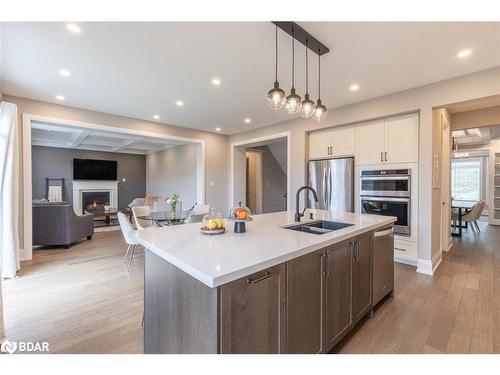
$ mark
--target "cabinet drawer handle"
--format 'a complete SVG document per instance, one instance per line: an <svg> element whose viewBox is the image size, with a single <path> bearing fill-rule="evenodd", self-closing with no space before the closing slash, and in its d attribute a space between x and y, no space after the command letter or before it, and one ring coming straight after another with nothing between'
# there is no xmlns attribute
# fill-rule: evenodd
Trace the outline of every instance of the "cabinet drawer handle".
<svg viewBox="0 0 500 375"><path fill-rule="evenodd" d="M383 152L380 153L380 159L382 163L384 161L383 156Z"/></svg>
<svg viewBox="0 0 500 375"><path fill-rule="evenodd" d="M268 271L266 271L266 273L262 276L256 279L247 278L246 280L248 285L252 285L264 280L272 276L273 275L272 272Z"/></svg>
<svg viewBox="0 0 500 375"><path fill-rule="evenodd" d="M405 253L406 249L395 247L394 248L395 250L404 251Z"/></svg>
<svg viewBox="0 0 500 375"><path fill-rule="evenodd" d="M387 159L387 152L383 153L385 154L385 162L389 161Z"/></svg>

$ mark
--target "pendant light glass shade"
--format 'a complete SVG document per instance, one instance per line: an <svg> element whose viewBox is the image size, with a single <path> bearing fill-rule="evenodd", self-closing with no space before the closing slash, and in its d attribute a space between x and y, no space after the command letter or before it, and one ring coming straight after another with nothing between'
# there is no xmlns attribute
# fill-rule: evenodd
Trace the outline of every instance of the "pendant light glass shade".
<svg viewBox="0 0 500 375"><path fill-rule="evenodd" d="M321 99L318 99L314 111L313 115L313 119L319 122L323 121L327 116L327 110L325 106L321 104Z"/></svg>
<svg viewBox="0 0 500 375"><path fill-rule="evenodd" d="M268 104L272 109L276 110L281 109L281 108L285 102L286 96L285 92L279 87L279 83L276 81L274 84L274 88L269 91L267 95L267 100Z"/></svg>
<svg viewBox="0 0 500 375"><path fill-rule="evenodd" d="M287 109L288 114L296 114L300 111L302 103L301 97L300 96L296 94L296 91L294 85L294 42L295 40L292 36L292 86L290 96L289 94L286 98L285 105L286 111Z"/></svg>
<svg viewBox="0 0 500 375"><path fill-rule="evenodd" d="M305 98L302 102L301 112L301 116L304 118L310 118L312 117L315 110L315 103L311 100L309 98L309 94L305 94Z"/></svg>
<svg viewBox="0 0 500 375"><path fill-rule="evenodd" d="M267 100L268 104L272 109L277 110L281 108L285 102L286 93L279 87L279 83L277 78L278 64L278 50L277 25L275 28L275 78L274 87L268 92L267 96Z"/></svg>
<svg viewBox="0 0 500 375"><path fill-rule="evenodd" d="M324 120L327 116L327 111L326 106L322 105L320 97L321 91L321 68L320 61L321 57L318 52L318 98L315 109L313 115L313 119L316 121L320 122Z"/></svg>
<svg viewBox="0 0 500 375"><path fill-rule="evenodd" d="M306 43L306 75L306 91L304 100L302 101L301 112L301 116L304 118L309 118L313 116L315 105L313 101L309 99L308 86L308 47Z"/></svg>
<svg viewBox="0 0 500 375"><path fill-rule="evenodd" d="M300 96L296 94L295 88L292 88L291 91L290 96L289 94L286 98L285 105L286 111L287 109L288 114L297 114L301 109L302 103L301 98Z"/></svg>

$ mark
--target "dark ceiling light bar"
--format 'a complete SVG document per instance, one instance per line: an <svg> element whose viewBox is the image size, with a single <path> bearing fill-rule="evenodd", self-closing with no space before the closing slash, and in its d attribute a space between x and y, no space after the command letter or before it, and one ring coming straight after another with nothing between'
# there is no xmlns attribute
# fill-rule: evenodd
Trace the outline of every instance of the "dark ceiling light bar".
<svg viewBox="0 0 500 375"><path fill-rule="evenodd" d="M329 52L328 48L313 36L306 31L295 22L281 21L273 21L272 23L284 31L291 36L296 40L301 43L312 51L320 56L325 54Z"/></svg>

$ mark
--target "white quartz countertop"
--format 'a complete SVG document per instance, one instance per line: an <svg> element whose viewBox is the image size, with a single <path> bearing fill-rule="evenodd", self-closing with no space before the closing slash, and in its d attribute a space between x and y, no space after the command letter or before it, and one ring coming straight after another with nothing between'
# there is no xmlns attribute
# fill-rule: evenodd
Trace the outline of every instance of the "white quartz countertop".
<svg viewBox="0 0 500 375"><path fill-rule="evenodd" d="M258 215L254 215L252 221L246 223L246 233L233 233L234 223L229 220L225 220L226 234L206 236L200 232L200 223L155 228L151 227L135 232L134 236L139 243L157 255L210 287L216 287L251 274L352 237L393 223L397 218L384 216L315 210L307 210L302 223L322 219L355 224L349 227L319 235L289 230L281 227L295 225L293 211ZM311 211L314 215L314 220L308 219Z"/></svg>

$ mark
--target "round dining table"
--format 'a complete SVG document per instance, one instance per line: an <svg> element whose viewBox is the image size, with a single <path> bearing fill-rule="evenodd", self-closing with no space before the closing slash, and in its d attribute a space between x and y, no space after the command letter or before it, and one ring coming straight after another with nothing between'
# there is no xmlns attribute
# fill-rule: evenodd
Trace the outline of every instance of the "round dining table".
<svg viewBox="0 0 500 375"><path fill-rule="evenodd" d="M188 217L189 217L190 211L185 211L177 212L174 216L171 211L158 211L156 212L152 212L147 215L137 216L138 219L147 221L151 221L153 225L157 227L161 227L167 225L174 225L183 224Z"/></svg>

